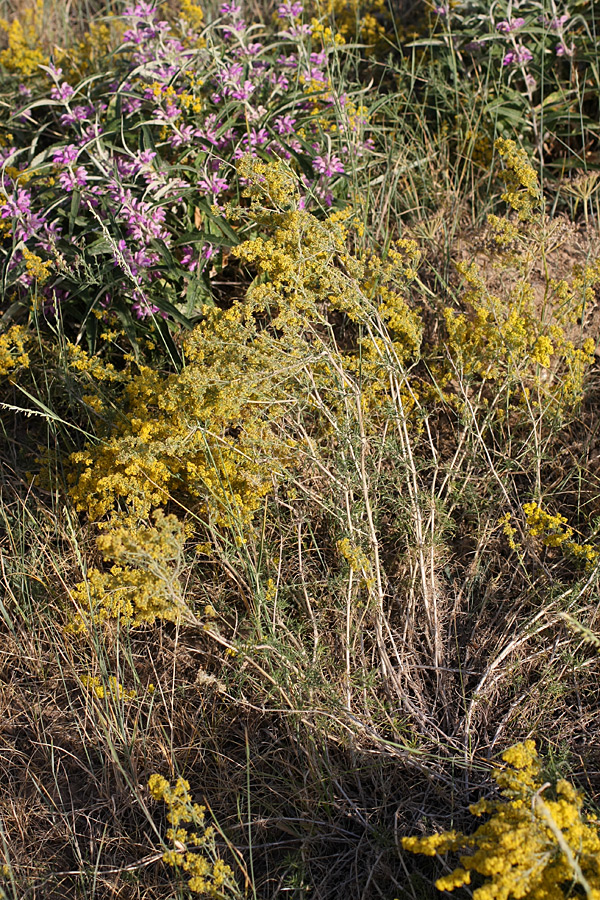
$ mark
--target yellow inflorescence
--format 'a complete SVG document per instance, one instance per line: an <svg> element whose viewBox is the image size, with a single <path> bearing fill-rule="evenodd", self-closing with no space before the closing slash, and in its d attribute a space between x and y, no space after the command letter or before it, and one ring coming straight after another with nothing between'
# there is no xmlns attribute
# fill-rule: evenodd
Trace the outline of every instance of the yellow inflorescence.
<svg viewBox="0 0 600 900"><path fill-rule="evenodd" d="M488 216L488 221L500 255L500 264L509 277L497 293L489 288L486 274L476 262L459 262L457 267L466 285L462 296L465 310L446 308L444 314L448 338L446 344L450 367L442 365L436 373L442 386L458 373L502 385L507 397L507 409L545 400L545 404L558 411L574 406L581 398L585 376L594 356L595 346L593 339L585 338L578 347L568 336L569 330L595 298L594 288L600 281L600 260L574 269L570 280L555 281L547 276L543 302L536 295L531 279L531 262L545 254L544 222L537 176L526 155L513 141L498 139L496 147L507 168L501 173L508 188L502 196L517 217Z"/></svg>
<svg viewBox="0 0 600 900"><path fill-rule="evenodd" d="M29 337L26 331L22 326L14 325L5 333L0 335L0 376L7 375L20 367L29 368L30 357L26 350L26 345Z"/></svg>
<svg viewBox="0 0 600 900"><path fill-rule="evenodd" d="M513 140L498 138L494 145L504 163L505 168L501 175L507 188L502 198L510 207L518 213L518 218L523 221L531 219L541 204L541 194L537 174L530 162L526 152L517 146Z"/></svg>
<svg viewBox="0 0 600 900"><path fill-rule="evenodd" d="M144 622L153 622L156 618L175 620L180 616L184 605L180 584L180 577L185 537L183 524L173 515L165 516L160 510L155 513L155 525L132 528L114 528L99 537L97 543L105 561L114 563L106 572L91 568L86 579L71 590L71 597L80 612L69 630L80 631L84 629L89 616L96 621L118 618L124 623L140 624Z"/></svg>
<svg viewBox="0 0 600 900"><path fill-rule="evenodd" d="M206 824L206 808L192 802L189 792L190 786L186 780L179 776L173 788L163 776L152 774L147 785L154 800L161 800L167 805L167 820L171 825L166 834L167 838L172 844L173 848L163 854L163 861L167 864L180 869L189 876L188 887L191 892L214 898L239 897L240 893L236 883L232 869L218 857L215 841L215 828Z"/></svg>
<svg viewBox="0 0 600 900"><path fill-rule="evenodd" d="M179 0L179 14L182 19L196 30L200 30L204 25L204 14L202 8L193 0Z"/></svg>
<svg viewBox="0 0 600 900"><path fill-rule="evenodd" d="M38 71L40 64L48 64L48 58L40 48L41 39L44 31L44 7L43 0L36 0L32 4L22 10L19 18L14 18L11 23L4 19L0 19L0 28L6 33L8 41L8 48L0 52L0 64L8 71L24 77L30 76Z"/></svg>
<svg viewBox="0 0 600 900"><path fill-rule="evenodd" d="M352 571L358 573L367 571L371 568L370 560L361 547L354 544L347 538L343 538L336 543L337 549L348 562Z"/></svg>
<svg viewBox="0 0 600 900"><path fill-rule="evenodd" d="M53 264L50 260L44 261L38 256L30 251L26 246L22 250L27 273L37 281L39 285L43 285L48 278Z"/></svg>
<svg viewBox="0 0 600 900"><path fill-rule="evenodd" d="M503 799L493 802L482 800L469 808L475 816L489 815L490 819L469 837L453 831L424 838L410 837L402 839L403 847L412 852L430 855L468 850L468 854L460 857L461 866L436 882L437 889L450 891L471 883L471 873L478 873L486 881L472 892L474 900L506 900L522 898L529 900L565 900L577 883L590 900L600 900L600 835L596 818L583 812L581 795L567 781L559 780L551 798L542 796L550 786L541 782L539 762L534 742L527 741L506 751L502 757L506 766L493 772Z"/></svg>
<svg viewBox="0 0 600 900"><path fill-rule="evenodd" d="M381 332L382 325L389 330L394 354L401 363L419 354L422 330L420 318L407 304L401 292L415 275L419 254L415 241L400 240L392 244L384 258L373 253L361 259L348 253L346 243L348 228L353 219L352 212L334 213L323 222L300 207L296 179L292 171L282 163L267 164L245 157L239 164L239 173L251 182L245 193L253 200L250 214L257 222L270 225L271 237L247 241L232 251L267 277L267 282L253 286L247 295L254 309L270 310L275 328L298 334L313 322L323 321L331 310L341 311L355 324L373 324L373 330L360 343L363 376L368 376L370 363L377 381L376 364L381 358L381 350L374 332Z"/></svg>
<svg viewBox="0 0 600 900"><path fill-rule="evenodd" d="M280 406L286 374L251 320L247 320L241 305L226 311L207 307L203 324L194 330L185 342L186 365L179 374L163 375L145 366L125 387L125 415L116 421L103 444L91 446L73 455L72 495L78 508L98 521L107 514L127 518L146 519L153 509L163 507L174 493L185 498L186 502L199 501L215 520L224 523L249 520L271 487L273 473L279 470L289 454L289 444L279 439L273 427L282 411Z"/></svg>
<svg viewBox="0 0 600 900"><path fill-rule="evenodd" d="M109 676L106 686L98 676L83 676L80 680L84 686L92 690L96 697L103 700L106 696L113 697L125 702L135 699L136 695L136 690L126 690L118 681L115 676Z"/></svg>
<svg viewBox="0 0 600 900"><path fill-rule="evenodd" d="M531 536L539 539L544 546L551 548L559 547L577 560L584 563L587 568L593 566L600 556L600 551L588 543L581 544L573 540L573 530L567 523L567 518L560 514L553 515L544 510L541 505L534 502L528 502L523 505L528 531Z"/></svg>
<svg viewBox="0 0 600 900"><path fill-rule="evenodd" d="M334 29L323 26L322 22L313 18L313 28L316 21L321 28L316 35L320 38L324 30L326 34L325 44L331 43L332 37L338 44L350 40L357 39L366 44L369 51L376 47L386 36L385 22L391 23L385 0L369 0L365 2L357 0L322 0L314 5L320 14L331 20L334 25Z"/></svg>

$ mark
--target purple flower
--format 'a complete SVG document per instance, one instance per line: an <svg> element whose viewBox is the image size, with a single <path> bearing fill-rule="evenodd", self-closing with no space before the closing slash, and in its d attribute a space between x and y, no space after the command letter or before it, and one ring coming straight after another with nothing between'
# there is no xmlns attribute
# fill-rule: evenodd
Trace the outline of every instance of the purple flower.
<svg viewBox="0 0 600 900"><path fill-rule="evenodd" d="M239 17L241 15L242 11L241 5L238 5L234 0L230 3L226 2L220 6L220 11L222 15L229 15L235 18Z"/></svg>
<svg viewBox="0 0 600 900"><path fill-rule="evenodd" d="M127 7L124 12L125 16L129 17L148 18L152 19L155 15L156 11L154 4L151 2L144 2L142 0L134 6Z"/></svg>
<svg viewBox="0 0 600 900"><path fill-rule="evenodd" d="M290 83L288 78L284 72L278 73L272 70L269 74L269 81L271 85L279 87L284 91L287 91Z"/></svg>
<svg viewBox="0 0 600 900"><path fill-rule="evenodd" d="M314 157L313 164L313 169L318 173L329 177L336 173L343 174L345 171L343 163L340 159L333 155L325 157L319 155Z"/></svg>
<svg viewBox="0 0 600 900"><path fill-rule="evenodd" d="M290 68L297 68L298 64L297 58L295 54L291 54L288 56L280 56L277 60L277 64L280 66Z"/></svg>
<svg viewBox="0 0 600 900"><path fill-rule="evenodd" d="M136 315L138 319L146 319L150 316L154 316L158 312L160 312L160 308L155 303L151 303L144 297L140 295L140 291L135 291L136 295L141 298L137 302L132 304L131 308ZM163 318L167 318L166 317L163 313Z"/></svg>
<svg viewBox="0 0 600 900"><path fill-rule="evenodd" d="M132 306L132 310L138 319L143 319L155 314L160 313L163 318L166 318L166 314L161 312L159 307L152 303L143 295L141 291L137 290L134 293L134 297L137 301Z"/></svg>
<svg viewBox="0 0 600 900"><path fill-rule="evenodd" d="M285 114L285 115L277 117L274 121L273 127L276 132L281 135L292 134L294 131L294 126L297 120L289 114Z"/></svg>
<svg viewBox="0 0 600 900"><path fill-rule="evenodd" d="M4 203L0 205L0 218L15 218L14 233L15 239L26 241L37 235L40 229L46 226L46 218L44 214L31 212L31 193L20 186L12 197L8 197Z"/></svg>
<svg viewBox="0 0 600 900"><path fill-rule="evenodd" d="M77 122L86 121L94 112L94 107L92 106L76 105L69 111L60 116L60 122L63 127L67 127L73 125Z"/></svg>
<svg viewBox="0 0 600 900"><path fill-rule="evenodd" d="M234 34L243 32L246 27L245 21L241 18L242 10L241 6L233 0L229 3L227 2L221 5L220 9L221 15L231 17L232 21L227 27L223 28L223 34L226 39L230 38Z"/></svg>
<svg viewBox="0 0 600 900"><path fill-rule="evenodd" d="M567 44L561 42L556 45L556 56L561 57L565 56L572 57L575 51L575 47L572 42L570 48L565 45Z"/></svg>
<svg viewBox="0 0 600 900"><path fill-rule="evenodd" d="M308 24L298 24L294 23L290 28L280 33L285 38L295 39L312 34L312 25Z"/></svg>
<svg viewBox="0 0 600 900"><path fill-rule="evenodd" d="M505 33L509 33L519 29L525 24L525 19L520 17L512 20L505 20L498 23L496 27L499 32Z"/></svg>
<svg viewBox="0 0 600 900"><path fill-rule="evenodd" d="M261 42L256 41L248 43L245 47L240 47L235 50L236 56L240 57L257 55L264 46ZM265 67L265 64L257 62L253 65L258 66Z"/></svg>
<svg viewBox="0 0 600 900"><path fill-rule="evenodd" d="M141 166L147 166L151 164L152 160L156 157L157 153L156 151L149 150L145 150L140 152L137 156L137 160Z"/></svg>
<svg viewBox="0 0 600 900"><path fill-rule="evenodd" d="M227 84L239 84L244 73L244 66L239 62L235 62L230 65L218 73L217 77L220 82Z"/></svg>
<svg viewBox="0 0 600 900"><path fill-rule="evenodd" d="M19 84L18 89L19 94L25 98L25 99L29 99L31 97L32 93L31 89L24 84Z"/></svg>
<svg viewBox="0 0 600 900"><path fill-rule="evenodd" d="M55 150L52 158L55 165L61 165L66 166L72 164L76 160L79 153L79 148L74 144L69 144L62 148Z"/></svg>
<svg viewBox="0 0 600 900"><path fill-rule="evenodd" d="M2 218L19 218L30 213L31 203L31 193L23 188L18 188L15 196L6 199L5 203L0 208L0 214Z"/></svg>
<svg viewBox="0 0 600 900"><path fill-rule="evenodd" d="M189 144L195 135L196 131L192 125L184 125L174 131L168 138L168 142L173 148L177 148L185 144Z"/></svg>
<svg viewBox="0 0 600 900"><path fill-rule="evenodd" d="M287 0L278 7L278 18L284 18L289 17L294 18L300 16L303 11L303 5L297 0Z"/></svg>
<svg viewBox="0 0 600 900"><path fill-rule="evenodd" d="M93 124L83 129L81 135L80 139L78 141L78 146L82 147L88 142L93 140L100 135L103 131L101 126L97 124Z"/></svg>
<svg viewBox="0 0 600 900"><path fill-rule="evenodd" d="M79 187L84 187L87 183L87 172L83 166L80 166L73 170L66 170L60 173L58 179L61 186L65 191L70 192Z"/></svg>
<svg viewBox="0 0 600 900"><path fill-rule="evenodd" d="M44 229L42 234L38 235L37 242L39 247L48 253L49 253L55 249L58 238L62 235L62 227L55 221L48 223L44 223Z"/></svg>
<svg viewBox="0 0 600 900"><path fill-rule="evenodd" d="M67 82L63 82L62 84L56 85L51 89L50 94L53 99L65 102L74 94L74 89Z"/></svg>
<svg viewBox="0 0 600 900"><path fill-rule="evenodd" d="M521 45L517 45L514 50L509 51L503 58L503 66L516 65L520 65L525 64L533 58L532 53L525 47Z"/></svg>
<svg viewBox="0 0 600 900"><path fill-rule="evenodd" d="M178 107L171 103L168 103L165 110L159 107L154 109L154 114L158 120L169 124L181 115L181 111Z"/></svg>
<svg viewBox="0 0 600 900"><path fill-rule="evenodd" d="M228 189L228 184L227 180L215 174L211 176L207 176L199 180L197 183L198 188L206 193L210 193L216 196Z"/></svg>
<svg viewBox="0 0 600 900"><path fill-rule="evenodd" d="M16 151L17 148L14 145L9 147L0 147L0 166L4 164Z"/></svg>
<svg viewBox="0 0 600 900"><path fill-rule="evenodd" d="M181 265L188 269L190 272L194 272L198 266L198 260L194 251L192 247L188 246L184 246L181 261Z"/></svg>
<svg viewBox="0 0 600 900"><path fill-rule="evenodd" d="M248 134L244 136L243 141L253 147L265 145L264 144L268 142L269 136L266 128L263 127L259 129L251 128Z"/></svg>
<svg viewBox="0 0 600 900"><path fill-rule="evenodd" d="M142 99L135 97L124 97L122 100L122 108L125 114L131 114L135 112L141 108L142 104Z"/></svg>
<svg viewBox="0 0 600 900"><path fill-rule="evenodd" d="M228 94L237 100L244 101L250 98L256 87L250 80L246 80L244 84L234 89L226 89L224 93Z"/></svg>
<svg viewBox="0 0 600 900"><path fill-rule="evenodd" d="M439 16L444 16L448 15L450 9L446 6L440 5L435 7L434 8L434 12Z"/></svg>
<svg viewBox="0 0 600 900"><path fill-rule="evenodd" d="M151 266L156 266L160 259L159 254L155 251L147 251L144 247L132 252L124 239L120 239L113 251L113 258L115 266L120 268L131 278L133 278L139 290L140 289L141 279L151 280L160 274L156 271L149 271Z"/></svg>
<svg viewBox="0 0 600 900"><path fill-rule="evenodd" d="M125 189L116 181L110 193L114 202L119 205L117 213L118 218L126 224L128 235L139 242L144 242L151 238L157 238L167 242L171 239L169 233L163 226L166 215L165 209L160 206L152 208L151 204L134 197L130 189Z"/></svg>

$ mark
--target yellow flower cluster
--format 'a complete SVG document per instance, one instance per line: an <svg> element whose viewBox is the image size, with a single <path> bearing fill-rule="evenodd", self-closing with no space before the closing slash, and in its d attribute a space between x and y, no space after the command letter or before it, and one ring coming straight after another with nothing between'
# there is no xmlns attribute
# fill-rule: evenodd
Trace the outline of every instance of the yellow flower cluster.
<svg viewBox="0 0 600 900"><path fill-rule="evenodd" d="M102 618L118 616L134 623L179 615L181 602L161 548L152 564L138 560L136 546L148 547L152 529L138 525L174 498L217 525L246 528L279 474L283 476L292 464L296 443L283 423L296 404L305 402L307 372L326 390L331 387L332 373L323 360L330 316L345 313L350 323L365 325L363 338L354 326L354 348L349 341L344 361L378 396L385 394L387 381L381 377L381 341L387 340L401 362L417 355L422 326L401 295L401 289L413 275L418 255L414 241L397 241L383 259L372 254L361 261L346 251L348 213L336 213L323 222L300 207L295 175L286 165L245 158L239 172L246 177L250 209L230 211L262 225L263 235L234 248L233 253L257 270L260 276L230 309L204 308L204 320L183 342L184 365L180 373L164 374L144 366L137 375L115 372L78 349L67 345L68 366L91 375L98 366L98 383L122 385L116 414L103 397L87 396L88 407L101 415L99 442L71 455L71 495L77 507L97 522L109 515L112 531L98 540L109 571L94 570L72 593L79 606Z"/></svg>
<svg viewBox="0 0 600 900"><path fill-rule="evenodd" d="M71 494L79 510L85 510L96 522L109 513L121 519L147 519L153 508L162 508L173 494L189 503L199 502L216 523L248 522L271 487L273 474L281 469L289 454L289 444L277 436L273 427L281 415L287 377L279 359L272 354L266 335L261 337L254 321L248 318L240 304L228 310L206 308L204 322L190 333L184 344L186 364L180 373L164 375L145 366L126 384L122 414L108 427L105 441L72 455Z"/></svg>
<svg viewBox="0 0 600 900"><path fill-rule="evenodd" d="M48 64L48 58L40 48L41 39L44 32L44 5L43 0L35 0L30 5L22 8L19 18L15 17L10 23L5 19L0 19L0 28L7 34L8 48L0 52L0 64L8 71L27 78L38 71L39 64Z"/></svg>
<svg viewBox="0 0 600 900"><path fill-rule="evenodd" d="M23 256L27 273L31 276L41 285L48 279L52 265L52 260L44 261L38 256L30 251L27 247L23 247Z"/></svg>
<svg viewBox="0 0 600 900"><path fill-rule="evenodd" d="M89 355L80 345L76 345L69 341L66 341L63 352L63 361L69 369L85 376L90 384L103 382L116 383L122 381L125 376L116 370L112 364L104 361L97 355Z"/></svg>
<svg viewBox="0 0 600 900"><path fill-rule="evenodd" d="M321 38L324 30L328 37L323 39L325 43L331 43L332 35L337 43L356 39L367 44L370 50L382 42L386 34L385 23L390 21L387 6L384 0L369 0L365 3L360 0L322 0L318 4L318 10L321 16L332 21L334 28L328 28L322 24L322 20L313 18L313 37ZM315 23L320 27L315 31Z"/></svg>
<svg viewBox="0 0 600 900"><path fill-rule="evenodd" d="M334 30L318 18L313 17L311 20L311 36L313 41L319 42L322 46L326 48L337 45L342 45L346 42L343 36L340 32ZM314 82L316 86L320 82Z"/></svg>
<svg viewBox="0 0 600 900"><path fill-rule="evenodd" d="M349 564L352 571L357 573L362 572L367 572L370 568L370 562L368 557L364 552L361 547L355 545L347 538L343 538L337 542L336 546L338 550L344 558Z"/></svg>
<svg viewBox="0 0 600 900"><path fill-rule="evenodd" d="M517 545L515 540L515 536L517 532L516 528L511 523L511 513L507 512L499 519L498 524L502 529L503 533L507 539L509 547L513 550L517 550Z"/></svg>
<svg viewBox="0 0 600 900"><path fill-rule="evenodd" d="M19 325L13 325L5 333L0 335L0 376L5 376L20 367L28 368L30 360L26 348L26 344L28 340L28 335L24 328Z"/></svg>
<svg viewBox="0 0 600 900"><path fill-rule="evenodd" d="M155 525L134 528L114 528L96 540L105 562L115 562L108 571L90 570L85 580L71 589L71 597L79 611L70 626L70 631L77 632L85 630L88 618L100 622L115 618L126 624L138 625L147 622L152 623L156 618L175 620L181 614L184 604L180 583L185 537L183 524L173 515L165 515L159 509L155 514Z"/></svg>
<svg viewBox="0 0 600 900"><path fill-rule="evenodd" d="M579 885L589 900L600 900L600 833L596 817L583 812L581 795L565 780L559 780L551 799L542 797L551 785L542 783L535 743L529 740L506 751L501 758L507 766L494 772L494 778L501 791L502 800L490 802L483 799L469 808L475 816L489 815L489 820L469 836L453 831L423 838L411 837L403 838L403 847L411 852L431 855L468 850L468 854L460 857L461 866L436 882L437 889L450 891L471 883L471 873L478 873L486 881L472 892L474 900L506 900L522 898L529 900L562 900L571 895L573 885Z"/></svg>
<svg viewBox="0 0 600 900"><path fill-rule="evenodd" d="M261 224L268 225L273 236L247 241L233 249L233 253L252 265L267 279L265 283L252 285L246 298L255 310L270 310L273 326L288 333L301 331L310 322L323 321L330 310L342 311L354 323L366 324L376 318L383 321L393 335L395 352L402 361L416 355L420 346L422 329L419 317L409 307L399 291L414 275L419 256L416 242L401 239L390 247L385 258L371 254L361 260L347 252L346 241L352 213L334 213L323 222L300 208L296 177L291 169L281 162L267 164L245 156L239 163L239 173L251 182L245 193L253 200L249 216ZM371 338L365 338L364 345L376 358L379 354Z"/></svg>
<svg viewBox="0 0 600 900"><path fill-rule="evenodd" d="M567 526L567 518L559 514L552 515L543 510L541 506L533 502L523 504L523 510L525 514L529 532L534 537L540 537L545 546L556 547L569 540L572 536L573 532L571 528Z"/></svg>
<svg viewBox="0 0 600 900"><path fill-rule="evenodd" d="M118 681L115 676L109 676L107 687L98 676L91 676L85 675L80 680L84 686L92 690L97 698L103 699L107 696L126 702L133 700L136 696L136 690L126 690Z"/></svg>
<svg viewBox="0 0 600 900"><path fill-rule="evenodd" d="M196 30L200 30L204 24L204 14L202 8L193 0L179 0L179 16L187 23Z"/></svg>
<svg viewBox="0 0 600 900"><path fill-rule="evenodd" d="M457 267L468 286L462 297L469 312L458 312L450 307L443 310L448 336L447 344L457 368L465 375L476 374L485 380L500 380L511 368L516 376L531 360L541 364L547 360L541 351L548 353L551 343L539 343L540 320L535 313L530 285L520 282L512 288L507 303L500 297L489 292L477 263L458 263Z"/></svg>
<svg viewBox="0 0 600 900"><path fill-rule="evenodd" d="M551 548L559 547L589 568L594 565L600 556L600 551L588 543L581 544L572 540L573 530L567 523L567 518L560 514L553 515L544 510L541 505L534 502L528 502L523 505L528 531L531 536L539 538L544 546Z"/></svg>
<svg viewBox="0 0 600 900"><path fill-rule="evenodd" d="M449 383L457 373L461 376L476 376L484 381L500 383L508 393L506 409L542 401L556 411L574 406L581 397L585 376L594 356L595 344L592 338L585 338L578 347L568 336L570 328L595 298L595 285L600 284L600 262L596 261L574 269L570 280L556 281L547 276L543 300L537 296L531 281L531 263L545 254L545 230L541 210L541 196L536 174L523 151L511 141L499 139L495 144L506 166L503 176L508 189L502 197L517 214L519 222L527 221L527 228L506 217L490 216L488 221L500 253L500 263L504 277L499 294L489 289L486 277L477 262L460 262L457 267L464 280L463 310L444 309L449 365L442 364L437 375L442 386Z"/></svg>
<svg viewBox="0 0 600 900"><path fill-rule="evenodd" d="M245 242L232 251L250 265L261 275L248 291L246 301L256 311L269 315L272 326L294 349L295 354L308 359L313 346L313 355L323 334L328 333L332 316L343 313L356 329L347 331L348 341L341 360L348 374L360 377L363 408L375 413L389 397L388 366L403 365L417 358L421 346L422 324L419 315L408 306L405 296L407 284L415 275L419 254L416 243L410 240L399 240L392 244L384 255L366 251L360 258L347 250L348 231L354 220L352 210L338 211L322 221L300 207L296 179L291 169L281 162L268 164L245 157L239 164L240 173L251 182L245 193L252 199L250 211L229 210L231 215L244 216L261 225L268 236ZM332 373L314 358L311 363L312 377L323 382L323 389L330 391Z"/></svg>
<svg viewBox="0 0 600 900"><path fill-rule="evenodd" d="M191 892L212 898L242 897L231 869L217 854L214 828L206 824L206 808L192 802L189 792L190 784L180 776L172 788L163 776L153 773L148 782L149 791L155 800L164 802L167 807L167 820L171 826L165 835L174 848L163 853L163 860L166 864L180 869L189 876L188 887Z"/></svg>
<svg viewBox="0 0 600 900"><path fill-rule="evenodd" d="M541 204L542 200L537 174L531 164L525 151L517 146L513 140L498 138L494 145L505 165L505 169L500 173L507 190L502 195L502 199L518 214L518 218L522 221L531 219Z"/></svg>

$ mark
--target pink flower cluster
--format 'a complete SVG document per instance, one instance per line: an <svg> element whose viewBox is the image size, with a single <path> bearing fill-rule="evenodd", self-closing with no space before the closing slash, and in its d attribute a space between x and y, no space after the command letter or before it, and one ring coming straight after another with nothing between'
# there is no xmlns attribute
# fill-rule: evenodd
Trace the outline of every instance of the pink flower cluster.
<svg viewBox="0 0 600 900"><path fill-rule="evenodd" d="M301 162L302 206L331 205L348 169L348 158L358 159L373 148L372 140L364 136L365 121L335 87L329 73L332 50L306 48L304 37L312 27L302 22L303 6L299 0L281 0L276 12L282 26L270 44L255 40L255 28L246 24L241 5L235 0L223 3L213 26L211 50L196 44L187 31L184 40L159 16L155 3L142 0L125 9L126 26L114 81L97 88L94 79L72 86L59 68L49 65L48 114L63 139L49 148L46 163L55 183L52 190L35 182L27 189L4 175L0 217L12 220L12 234L32 249L56 256L59 245L88 258L86 242L93 233L100 242L96 258L112 269L111 290L104 289L101 302L103 309L127 297L132 314L140 319L160 313L157 286L166 259L179 261L183 278L200 272L219 251L219 245L204 239L182 245L174 237L188 213L188 204L205 203L218 210L232 190L235 161L246 154ZM64 275L39 290L46 293L45 310L53 312L73 295ZM8 264L16 283L28 288L32 278L25 272L22 253L13 253ZM35 115L40 104L32 101L30 88L22 87L23 117ZM121 116L120 129L104 139L109 108ZM318 121L336 106L337 131L325 131ZM142 135L152 134L152 149L131 149ZM1 148L0 165L15 155L15 148ZM77 231L83 221L90 221L84 238ZM202 80L189 76L200 72Z"/></svg>

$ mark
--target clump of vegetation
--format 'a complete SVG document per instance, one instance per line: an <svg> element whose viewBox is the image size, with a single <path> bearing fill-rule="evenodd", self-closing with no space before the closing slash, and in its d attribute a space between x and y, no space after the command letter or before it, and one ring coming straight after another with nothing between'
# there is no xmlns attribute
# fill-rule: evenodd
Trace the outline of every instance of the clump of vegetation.
<svg viewBox="0 0 600 900"><path fill-rule="evenodd" d="M2 581L0 679L7 802L0 804L0 897L210 897L433 898L437 889L471 888L477 898L597 895L598 824L590 811L598 801L596 717L600 538L598 419L598 60L594 4L487 7L475 2L404 10L376 2L259 4L174 2L68 4L24 1L0 10L0 267L1 575ZM490 760L503 751L504 766L491 769L500 796L490 794ZM462 855L455 871L439 858L444 851ZM471 813L486 818L472 835Z"/></svg>
<svg viewBox="0 0 600 900"><path fill-rule="evenodd" d="M164 853L163 860L166 864L183 870L188 877L188 887L191 892L205 896L218 898L229 897L241 897L242 893L237 886L232 869L221 859L217 857L214 827L206 824L205 808L192 802L189 793L189 782L179 777L173 788L165 778L155 773L149 779L148 788L153 798L166 804L168 810L167 819L170 824L166 837L173 844L173 849Z"/></svg>
<svg viewBox="0 0 600 900"><path fill-rule="evenodd" d="M555 800L541 795L551 787L550 782L542 783L535 743L531 740L506 750L501 757L506 766L492 773L504 799L491 802L483 799L469 808L473 815L491 817L470 836L449 832L424 838L404 837L403 846L411 852L431 855L468 850L468 854L461 857L461 867L437 880L436 888L449 891L472 883L472 872L485 876L485 883L473 891L475 900L499 897L563 898L569 896L574 885L578 886L590 900L598 896L600 889L600 837L596 815L583 813L583 796L567 781L561 778L555 786Z"/></svg>

